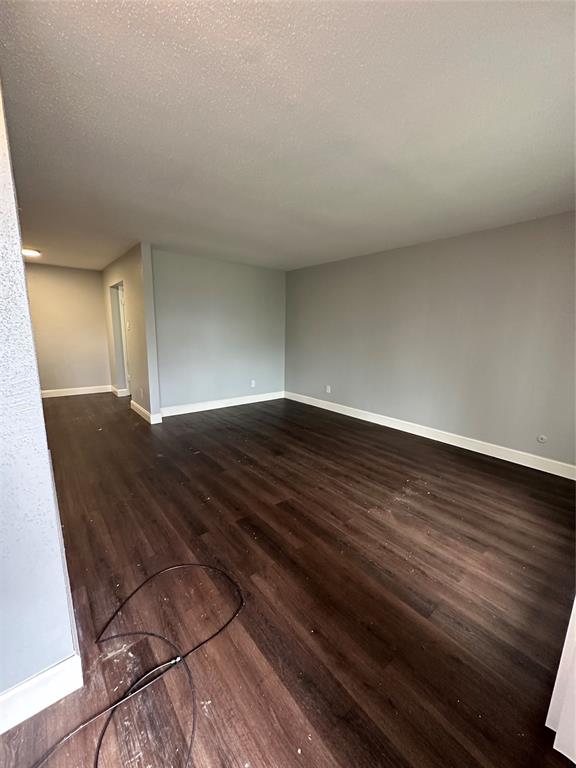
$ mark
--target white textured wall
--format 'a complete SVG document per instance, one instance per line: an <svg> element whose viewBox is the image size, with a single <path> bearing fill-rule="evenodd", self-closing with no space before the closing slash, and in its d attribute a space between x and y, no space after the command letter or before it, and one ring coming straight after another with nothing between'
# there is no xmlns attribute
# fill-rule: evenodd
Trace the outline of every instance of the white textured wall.
<svg viewBox="0 0 576 768"><path fill-rule="evenodd" d="M24 266L20 252L20 236L3 110L0 103L0 438L0 610L2 629L0 636L0 693L74 654L72 629L67 596L67 578L59 544L59 522L52 481L41 402L39 381L26 290Z"/></svg>
<svg viewBox="0 0 576 768"><path fill-rule="evenodd" d="M110 373L101 271L67 268L28 263L26 269L28 292L41 386L42 390L52 390L105 385L110 384Z"/></svg>

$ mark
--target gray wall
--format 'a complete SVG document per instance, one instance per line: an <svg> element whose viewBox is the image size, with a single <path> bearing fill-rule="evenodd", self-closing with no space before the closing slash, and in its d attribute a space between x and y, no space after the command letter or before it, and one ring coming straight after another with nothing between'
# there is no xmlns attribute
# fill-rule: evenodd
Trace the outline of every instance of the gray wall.
<svg viewBox="0 0 576 768"><path fill-rule="evenodd" d="M169 252L153 248L153 266L161 406L179 405L284 390L285 298L285 276L283 272ZM256 388L250 388L250 379L256 379Z"/></svg>
<svg viewBox="0 0 576 768"><path fill-rule="evenodd" d="M56 506L40 396L40 388L29 312L17 214L3 111L0 97L0 274L0 468L0 608L2 630L0 634L0 693L74 654L73 632L69 608L67 576L61 552L59 521Z"/></svg>
<svg viewBox="0 0 576 768"><path fill-rule="evenodd" d="M574 461L574 215L564 214L521 224L291 272L287 276L286 390L327 400L567 462ZM541 432L550 438L544 446L535 440ZM332 384L332 395L325 394L325 384Z"/></svg>
<svg viewBox="0 0 576 768"><path fill-rule="evenodd" d="M45 390L95 386L110 384L110 378L101 272L97 271L65 268L28 263L26 269L28 292L41 386Z"/></svg>
<svg viewBox="0 0 576 768"><path fill-rule="evenodd" d="M121 257L110 264L103 272L102 279L111 375L113 383L121 380L117 375L117 361L114 349L110 287L120 282L124 283L125 313L127 328L126 336L127 350L127 364L130 377L131 398L149 412L150 410L150 396L146 328L145 303L141 247L139 243Z"/></svg>

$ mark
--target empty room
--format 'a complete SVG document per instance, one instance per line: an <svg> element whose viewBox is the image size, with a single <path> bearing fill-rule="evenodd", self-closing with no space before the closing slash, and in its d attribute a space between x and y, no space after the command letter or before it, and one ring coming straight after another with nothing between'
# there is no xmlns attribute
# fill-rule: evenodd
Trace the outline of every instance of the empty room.
<svg viewBox="0 0 576 768"><path fill-rule="evenodd" d="M567 768L576 762L575 455L575 3L569 2L294 0L271 1L2 0L0 15L0 765L10 768Z"/></svg>

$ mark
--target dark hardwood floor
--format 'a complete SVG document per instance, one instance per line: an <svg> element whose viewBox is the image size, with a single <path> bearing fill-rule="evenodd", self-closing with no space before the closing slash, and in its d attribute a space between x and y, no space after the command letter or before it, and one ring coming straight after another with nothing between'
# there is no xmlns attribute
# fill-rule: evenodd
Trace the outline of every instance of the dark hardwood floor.
<svg viewBox="0 0 576 768"><path fill-rule="evenodd" d="M198 712L193 764L197 768L433 768L559 768L570 763L552 749L553 736L544 724L574 589L574 486L569 481L288 401L277 401L171 418L152 428L129 409L129 402L107 394L45 400L45 411L84 663L85 687L0 738L0 764L28 768L63 733L122 694L141 672L173 655L162 642L139 636L95 646L94 637L121 600L148 575L170 564L196 560L220 565L236 577L246 596L246 608L225 632L190 658ZM101 768L183 767L192 714L191 691L181 666L119 710L103 743ZM190 571L161 576L137 594L119 621L120 627L160 632L185 649L221 624L233 605L233 593L221 577ZM91 766L100 725L93 725L66 744L46 765L68 768Z"/></svg>

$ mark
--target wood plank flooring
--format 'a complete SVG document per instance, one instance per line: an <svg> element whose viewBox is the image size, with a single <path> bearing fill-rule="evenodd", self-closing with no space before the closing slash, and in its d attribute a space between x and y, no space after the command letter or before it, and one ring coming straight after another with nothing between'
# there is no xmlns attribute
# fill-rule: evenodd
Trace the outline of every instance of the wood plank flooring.
<svg viewBox="0 0 576 768"><path fill-rule="evenodd" d="M239 580L247 605L234 624L190 659L197 706L197 731L192 764L199 768L560 768L570 763L552 749L553 735L543 726L574 590L574 486L569 481L289 401L277 401L171 418L152 428L130 410L128 400L107 394L45 400L45 410L85 670L85 687L0 738L0 765L27 768L63 733L122 694L142 672L173 655L161 641L137 636L96 646L93 639L115 608L145 577L175 562L202 561L222 566ZM192 695L182 666L118 711L103 743L100 768L182 768L192 719ZM141 591L118 620L120 629L158 631L183 649L209 635L229 614L234 596L224 581L206 572L164 574ZM99 726L95 724L66 744L46 765L67 768L91 767Z"/></svg>

